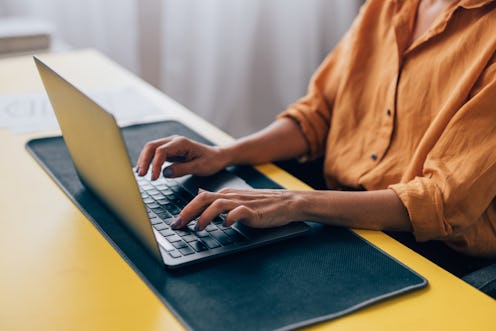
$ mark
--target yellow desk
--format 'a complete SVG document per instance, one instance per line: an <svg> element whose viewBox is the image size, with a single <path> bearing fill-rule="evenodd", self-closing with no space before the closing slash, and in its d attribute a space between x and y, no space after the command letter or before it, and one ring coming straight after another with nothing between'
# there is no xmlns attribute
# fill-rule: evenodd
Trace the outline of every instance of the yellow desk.
<svg viewBox="0 0 496 331"><path fill-rule="evenodd" d="M24 149L25 142L30 138L48 134L14 134L0 128L0 267L0 330L183 330L180 324L84 216L52 181ZM379 303L347 316L309 328L319 330L494 330L496 326L496 302L392 239L381 232L357 231L362 236L427 278L430 284L428 288ZM201 127L202 134L220 145L231 138L93 50L86 50L64 54L53 54L42 57L65 76L82 88L91 89L133 86L166 112L161 118L176 118L184 121L193 127ZM43 91L31 57L0 60L0 94ZM302 189L305 185L271 165L259 167L267 175L287 188Z"/></svg>

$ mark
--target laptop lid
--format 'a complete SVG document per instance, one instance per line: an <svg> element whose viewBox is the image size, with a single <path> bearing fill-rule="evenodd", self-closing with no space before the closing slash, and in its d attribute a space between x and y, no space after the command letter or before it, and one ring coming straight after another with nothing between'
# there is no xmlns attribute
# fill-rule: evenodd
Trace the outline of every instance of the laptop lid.
<svg viewBox="0 0 496 331"><path fill-rule="evenodd" d="M162 257L134 176L131 163L120 130L113 115L108 112L63 78L39 59L34 57L36 65L60 126L63 137L77 172L84 185L89 189L114 213L125 223L128 228L156 258L162 261Z"/></svg>

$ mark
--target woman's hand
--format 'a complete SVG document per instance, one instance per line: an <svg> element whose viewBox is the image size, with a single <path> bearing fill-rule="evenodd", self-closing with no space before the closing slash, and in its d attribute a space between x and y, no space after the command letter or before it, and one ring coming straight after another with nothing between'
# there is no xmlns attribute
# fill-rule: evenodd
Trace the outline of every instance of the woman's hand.
<svg viewBox="0 0 496 331"><path fill-rule="evenodd" d="M164 138L149 142L144 147L141 152L137 162L136 171L140 177L146 175L151 164L151 176L152 180L158 179L163 164L167 161L174 163L163 170L164 177L178 177L190 174L205 176L210 175L219 171L228 165L227 154L220 148L202 144L181 136L171 136Z"/></svg>
<svg viewBox="0 0 496 331"><path fill-rule="evenodd" d="M163 164L167 161L175 163L164 170L164 177L179 177L187 174L191 174L204 176L213 174L230 165L236 165L257 164L299 157L307 152L307 143L298 125L291 119L283 118L273 123L263 130L252 135L242 138L222 147L214 147L205 145L180 136L173 136L149 142L145 145L138 159L136 170L140 176L145 176L151 164L152 180L158 179Z"/></svg>
<svg viewBox="0 0 496 331"><path fill-rule="evenodd" d="M196 230L202 230L215 218L221 214L225 214L225 225L230 226L237 222L241 222L248 226L261 228L282 226L293 221L301 220L299 217L297 203L299 201L297 192L284 190L253 190L223 189L218 192L210 192L201 190L197 196L183 209L178 218L171 226L176 229L183 227L192 220L198 217L196 226Z"/></svg>
<svg viewBox="0 0 496 331"><path fill-rule="evenodd" d="M273 227L285 225L293 221L315 221L325 224L363 229L401 231L413 231L412 226L406 209L394 191L390 189L360 192L322 191L254 190L224 189L218 192L201 191L182 211L177 219L171 226L176 229L183 227L198 216L197 230L202 230L216 217L221 214L226 214L225 222L228 227L236 222L241 222L251 227Z"/></svg>

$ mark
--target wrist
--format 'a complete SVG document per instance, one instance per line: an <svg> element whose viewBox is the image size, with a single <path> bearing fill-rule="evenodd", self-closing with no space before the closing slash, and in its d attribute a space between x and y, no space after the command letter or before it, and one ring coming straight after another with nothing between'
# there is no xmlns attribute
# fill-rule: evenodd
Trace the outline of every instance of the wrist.
<svg viewBox="0 0 496 331"><path fill-rule="evenodd" d="M314 221L312 209L315 204L314 198L312 200L313 191L301 191L291 191L291 198L287 199L290 201L289 205L291 209L291 215L293 215L291 219L295 221Z"/></svg>
<svg viewBox="0 0 496 331"><path fill-rule="evenodd" d="M248 154L249 147L243 139L237 140L227 145L220 147L220 153L222 161L225 167L232 165L240 165L253 164L253 160L250 160L250 157L246 154Z"/></svg>
<svg viewBox="0 0 496 331"><path fill-rule="evenodd" d="M237 165L236 158L237 152L235 147L234 144L229 144L229 145L217 147L218 151L218 157L223 169L224 168L233 165Z"/></svg>
<svg viewBox="0 0 496 331"><path fill-rule="evenodd" d="M311 190L307 191L300 191L301 193L298 202L298 214L305 220L323 223L332 223L337 218L344 218L342 207L343 207L338 198L341 192L329 190Z"/></svg>

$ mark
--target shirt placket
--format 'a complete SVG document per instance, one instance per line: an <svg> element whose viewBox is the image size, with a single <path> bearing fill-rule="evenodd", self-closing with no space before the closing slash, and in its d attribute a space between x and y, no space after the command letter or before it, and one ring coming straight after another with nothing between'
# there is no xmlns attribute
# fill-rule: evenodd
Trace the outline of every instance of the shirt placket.
<svg viewBox="0 0 496 331"><path fill-rule="evenodd" d="M378 114L381 118L379 127L376 131L375 137L370 149L369 158L370 167L361 175L363 176L375 167L385 155L391 143L393 133L396 114L396 106L397 90L401 72L403 54L410 37L412 26L411 18L400 12L393 19L393 25L396 38L396 52L397 64L395 69L391 76L389 86L385 97L384 108L377 110Z"/></svg>
<svg viewBox="0 0 496 331"><path fill-rule="evenodd" d="M375 142L373 145L370 155L370 159L373 168L384 156L390 145L394 128L394 122L396 110L395 103L395 97L397 85L397 77L394 77L391 81L388 91L384 108L379 110L378 113L381 118L380 122L380 126L376 133Z"/></svg>
<svg viewBox="0 0 496 331"><path fill-rule="evenodd" d="M391 56L396 57L396 64L388 79L389 81L385 96L385 100L381 108L374 110L380 118L377 122L379 126L376 130L372 138L368 155L364 156L368 158L368 165L364 170L359 177L359 183L366 187L367 185L374 176L369 176L385 156L392 142L397 111L397 92L402 68L404 59L403 55L410 41L414 21L415 17L414 14L419 3L419 0L406 4L410 7L402 7L395 15L392 19L392 27L395 38L396 44L391 46Z"/></svg>
<svg viewBox="0 0 496 331"><path fill-rule="evenodd" d="M370 148L369 161L370 166L362 173L360 182L363 183L364 179L371 170L374 169L385 156L392 141L395 124L398 108L398 90L403 68L408 56L421 45L428 41L436 35L442 33L446 27L449 20L453 14L455 8L446 12L426 34L409 46L410 40L413 31L415 6L419 4L412 2L409 9L404 9L393 18L393 26L396 39L396 50L397 65L394 72L391 76L391 79L383 109L377 110L381 120Z"/></svg>

